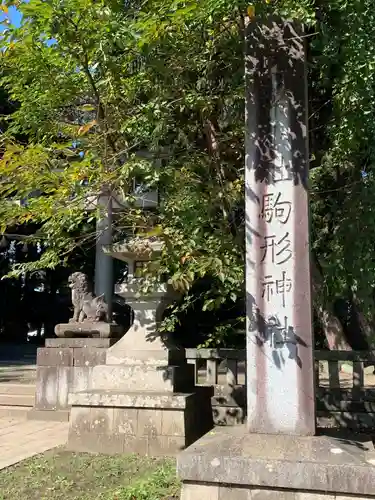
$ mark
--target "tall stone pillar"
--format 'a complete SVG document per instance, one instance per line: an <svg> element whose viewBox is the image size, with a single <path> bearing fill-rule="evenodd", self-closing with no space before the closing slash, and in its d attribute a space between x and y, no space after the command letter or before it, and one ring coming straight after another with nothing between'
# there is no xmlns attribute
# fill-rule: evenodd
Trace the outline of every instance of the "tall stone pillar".
<svg viewBox="0 0 375 500"><path fill-rule="evenodd" d="M313 364L313 346L310 280L308 183L308 168L307 90L304 40L302 30L292 23L273 19L266 22L249 22L246 43L246 233L247 353L248 428L250 432L276 434L313 435L315 431L315 406Z"/></svg>
<svg viewBox="0 0 375 500"><path fill-rule="evenodd" d="M112 202L107 196L102 196L98 201L97 233L96 244L95 278L95 294L98 296L104 294L109 310L109 315L111 318L112 312L112 304L114 288L113 267L113 258L104 252L104 248L108 247L112 245L112 219L113 217Z"/></svg>

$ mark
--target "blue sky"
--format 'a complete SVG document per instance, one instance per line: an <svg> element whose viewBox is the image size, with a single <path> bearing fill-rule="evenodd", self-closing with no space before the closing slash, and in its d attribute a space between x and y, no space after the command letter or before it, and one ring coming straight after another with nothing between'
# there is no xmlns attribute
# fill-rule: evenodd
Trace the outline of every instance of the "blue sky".
<svg viewBox="0 0 375 500"><path fill-rule="evenodd" d="M9 7L8 13L6 14L0 11L0 34L5 28L6 30L6 24L4 24L5 19L9 19L11 24L17 27L19 27L21 23L22 19L22 15L16 7L12 6L13 7ZM54 42L55 44L54 40L50 40L46 42L48 46L52 45Z"/></svg>
<svg viewBox="0 0 375 500"><path fill-rule="evenodd" d="M17 26L18 27L20 25L22 17L20 13L16 8L17 7L10 7L7 16L3 13L0 13L0 23L2 22L8 17L13 25ZM2 31L5 27L4 25L0 25L0 31Z"/></svg>

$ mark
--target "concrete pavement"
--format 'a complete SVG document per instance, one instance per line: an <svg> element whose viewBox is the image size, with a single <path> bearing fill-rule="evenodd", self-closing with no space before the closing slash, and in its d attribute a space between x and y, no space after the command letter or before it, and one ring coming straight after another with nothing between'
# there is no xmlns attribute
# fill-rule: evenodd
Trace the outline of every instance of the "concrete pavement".
<svg viewBox="0 0 375 500"><path fill-rule="evenodd" d="M13 465L25 459L44 452L48 450L65 444L67 440L68 428L68 423L64 422L29 421L24 419L6 418L0 418L0 469Z"/></svg>

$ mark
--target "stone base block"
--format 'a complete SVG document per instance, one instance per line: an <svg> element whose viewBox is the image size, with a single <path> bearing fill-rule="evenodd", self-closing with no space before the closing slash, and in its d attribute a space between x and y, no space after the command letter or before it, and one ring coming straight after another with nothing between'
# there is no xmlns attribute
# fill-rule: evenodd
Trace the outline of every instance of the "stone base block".
<svg viewBox="0 0 375 500"><path fill-rule="evenodd" d="M160 436L156 437L142 436L130 436L121 434L117 435L113 434L109 435L86 433L70 435L66 449L71 451L83 453L98 453L110 455L125 454L135 454L143 456L174 456L186 447L185 439L182 437Z"/></svg>
<svg viewBox="0 0 375 500"><path fill-rule="evenodd" d="M74 451L115 454L122 453L135 453L154 456L163 455L174 455L188 446L212 428L213 424L210 403L210 395L204 394L200 391L190 394L142 393L128 393L97 391L92 392L71 394L70 401L73 405L71 410L68 443L68 449Z"/></svg>
<svg viewBox="0 0 375 500"><path fill-rule="evenodd" d="M246 488L206 485L202 484L198 485L185 483L183 485L180 500L194 500L198 499L211 500L367 500L374 499L374 496L350 495L344 495L332 493L320 493L305 491L297 491L281 489L255 488Z"/></svg>
<svg viewBox="0 0 375 500"><path fill-rule="evenodd" d="M140 350L132 349L120 349L118 345L114 349L107 350L107 359L106 364L111 365L138 365L142 364L153 365L179 365L186 361L185 349L162 349L158 350L154 349L144 349Z"/></svg>
<svg viewBox="0 0 375 500"><path fill-rule="evenodd" d="M375 456L373 442L367 437L357 438L327 436L305 437L278 435L250 434L245 426L217 428L178 455L177 464L178 474L183 483L181 500L271 500L324 500L375 499Z"/></svg>
<svg viewBox="0 0 375 500"><path fill-rule="evenodd" d="M194 390L194 366L187 364L178 366L138 364L140 365L101 365L94 368L92 374L92 390L99 390L130 391L137 391L141 387L143 391L172 392L190 392Z"/></svg>
<svg viewBox="0 0 375 500"><path fill-rule="evenodd" d="M50 347L39 348L37 354L37 365L35 407L39 412L68 410L70 407L68 403L68 394L73 391L82 391L91 389L91 375L93 367L105 363L107 349L114 341L110 339L47 339L45 344Z"/></svg>

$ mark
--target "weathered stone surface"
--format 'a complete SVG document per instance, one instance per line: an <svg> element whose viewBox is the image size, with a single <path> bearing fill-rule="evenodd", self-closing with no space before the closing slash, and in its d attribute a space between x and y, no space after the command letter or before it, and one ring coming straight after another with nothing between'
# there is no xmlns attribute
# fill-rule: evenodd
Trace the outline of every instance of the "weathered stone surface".
<svg viewBox="0 0 375 500"><path fill-rule="evenodd" d="M185 349L172 349L168 350L164 348L159 350L146 349L142 350L137 349L133 349L125 351L116 350L115 347L107 352L107 364L111 365L115 365L119 364L124 365L140 365L144 364L151 365L177 365L184 361L185 361Z"/></svg>
<svg viewBox="0 0 375 500"><path fill-rule="evenodd" d="M138 261L138 256L134 255L128 262L130 276L128 282L122 284L117 287L116 293L124 297L127 303L132 307L134 314L134 321L131 327L116 345L111 348L107 356L107 364L125 364L129 359L134 358L136 362L155 358L167 364L170 362L168 349L174 349L170 338L161 335L158 331L157 325L169 301L174 299L175 293L172 288L164 284L158 285L146 295L140 296L139 292L140 290L141 282L133 276L134 266L134 259ZM180 353L184 360L185 354L184 349ZM150 351L154 352L150 357Z"/></svg>
<svg viewBox="0 0 375 500"><path fill-rule="evenodd" d="M248 491L249 499L254 500L297 500L296 496L296 492L288 490L284 490L276 489L275 490L269 489L249 489ZM331 500L330 498L326 500Z"/></svg>
<svg viewBox="0 0 375 500"><path fill-rule="evenodd" d="M321 494L314 492L295 492L294 494L296 500L334 500L338 497L334 494L326 493L321 493ZM355 498L360 499L360 496ZM346 498L341 496L340 496L340 498ZM351 497L351 500L353 500L353 497Z"/></svg>
<svg viewBox="0 0 375 500"><path fill-rule="evenodd" d="M94 392L71 394L69 400L73 405L71 410L69 438L69 448L78 451L89 450L93 452L100 452L95 435L118 435L126 437L129 452L137 452L146 445L147 453L153 455L174 455L212 428L212 415L209 403L209 397L204 399L208 405L201 401L205 391L186 395L181 395L149 393L137 394L130 393L126 394L99 392L97 400L93 398ZM79 441L80 434L86 436ZM87 404L80 406L76 405L83 402ZM120 407L125 402L128 406ZM91 434L92 440L88 440Z"/></svg>
<svg viewBox="0 0 375 500"><path fill-rule="evenodd" d="M161 412L157 410L148 411L140 410L145 414L141 418L140 427L136 430L138 411L130 408L125 412L121 409L97 409L79 409L73 408L67 448L73 451L113 454L124 453L135 453L154 456L164 455L174 455L185 448L185 438L180 436L165 436L157 434L161 429Z"/></svg>
<svg viewBox="0 0 375 500"><path fill-rule="evenodd" d="M129 454L135 453L141 455L148 455L148 438L145 436L142 437L138 436L124 436L124 453Z"/></svg>
<svg viewBox="0 0 375 500"><path fill-rule="evenodd" d="M145 391L170 392L189 392L194 389L193 374L193 366L187 364L180 366L158 366L142 365L131 365L127 366L119 365L102 365L94 367L92 374L92 389L106 389L124 391L137 391L141 388Z"/></svg>
<svg viewBox="0 0 375 500"><path fill-rule="evenodd" d="M36 391L35 408L39 410L47 410L68 409L70 406L68 398L70 392L76 390L88 390L90 387L90 376L91 368L78 368L65 366L55 367L42 367L37 367L37 376Z"/></svg>
<svg viewBox="0 0 375 500"><path fill-rule="evenodd" d="M90 431L94 434L102 434L111 435L113 432L114 410L113 408L90 408Z"/></svg>
<svg viewBox="0 0 375 500"><path fill-rule="evenodd" d="M159 436L148 436L148 455L153 456L166 456L170 455L173 456L183 450L186 446L186 442L184 437L178 436L165 436L161 435Z"/></svg>
<svg viewBox="0 0 375 500"><path fill-rule="evenodd" d="M38 349L36 387L35 410L40 410L31 417L36 420L41 410L51 410L55 411L69 409L68 395L72 392L79 391L87 391L91 389L91 379L92 367L105 362L105 355L107 348L113 341L109 339L46 339L46 345L55 346Z"/></svg>
<svg viewBox="0 0 375 500"><path fill-rule="evenodd" d="M109 323L101 322L93 322L85 321L81 323L75 323L59 324L55 326L55 333L57 337L61 338L84 337L97 337L101 339L118 338L122 336L124 332L121 326Z"/></svg>
<svg viewBox="0 0 375 500"><path fill-rule="evenodd" d="M305 492L299 492L288 490L273 490L264 488L260 489L239 488L219 487L219 500L335 500L337 496L330 494L320 494Z"/></svg>
<svg viewBox="0 0 375 500"><path fill-rule="evenodd" d="M248 24L246 39L246 138L246 240L247 354L247 420L250 432L315 435L315 408L309 237L308 194L308 132L305 40L302 28L289 21L273 18L256 20Z"/></svg>
<svg viewBox="0 0 375 500"><path fill-rule="evenodd" d="M175 437L169 437L163 436L152 438L146 436L118 435L114 434L108 435L100 434L84 433L79 435L69 436L67 449L77 452L102 453L111 455L120 454L131 454L135 453L140 455L159 456L174 456L185 447L183 438Z"/></svg>
<svg viewBox="0 0 375 500"><path fill-rule="evenodd" d="M186 432L186 423L185 412L181 410L165 410L162 412L161 433L162 435L175 436L185 436Z"/></svg>
<svg viewBox="0 0 375 500"><path fill-rule="evenodd" d="M38 348L37 353L37 366L73 366L73 349L69 348Z"/></svg>
<svg viewBox="0 0 375 500"><path fill-rule="evenodd" d="M81 391L87 391L91 389L91 379L92 367L73 367L72 370L71 386L69 388L68 394ZM68 404L70 405L69 401L68 397Z"/></svg>
<svg viewBox="0 0 375 500"><path fill-rule="evenodd" d="M73 434L69 432L68 442L66 448L69 450L77 452L96 453L102 453L112 455L126 453L133 453L133 450L128 451L128 447L125 442L124 435L114 435L116 434L108 435L95 434L88 432L77 434ZM141 442L138 442L138 449L141 450ZM147 443L144 443L144 450L147 450ZM133 441L131 445L134 445Z"/></svg>
<svg viewBox="0 0 375 500"><path fill-rule="evenodd" d="M37 369L36 395L35 398L35 407L40 410L55 410L57 407L58 383L57 368L55 367L38 366Z"/></svg>
<svg viewBox="0 0 375 500"><path fill-rule="evenodd" d="M201 484L197 485L193 484L183 484L182 489L181 496L181 500L198 500L196 499L205 500L219 500L219 487L216 485L207 485ZM242 500L241 498L237 500Z"/></svg>
<svg viewBox="0 0 375 500"><path fill-rule="evenodd" d="M188 394L179 394L155 392L128 392L97 390L92 390L88 392L69 393L69 404L77 406L106 406L130 408L171 408L182 409L186 407L188 400L196 397L194 393Z"/></svg>
<svg viewBox="0 0 375 500"><path fill-rule="evenodd" d="M66 367L62 366L57 368L57 381L58 379L57 388L57 408L64 409L68 408L68 396L70 388L72 384L73 367Z"/></svg>
<svg viewBox="0 0 375 500"><path fill-rule="evenodd" d="M251 491L245 488L233 488L220 486L219 488L218 486L219 494L219 499L217 500L252 500L252 498ZM282 497L280 497L280 500L282 500Z"/></svg>
<svg viewBox="0 0 375 500"><path fill-rule="evenodd" d="M334 500L368 500L375 497L371 497L367 496L366 497L355 495L348 496L336 495ZM301 494L299 498L298 496L298 500L316 500L312 497L312 493L311 496L309 497L305 497L305 493ZM326 498L322 495L320 500L331 500L331 498L327 495L328 498Z"/></svg>
<svg viewBox="0 0 375 500"><path fill-rule="evenodd" d="M116 343L118 339L110 338L111 339L93 338L53 338L45 340L45 347L48 348L50 347L55 348L75 348L73 349L82 348L101 348L106 349L110 347Z"/></svg>
<svg viewBox="0 0 375 500"><path fill-rule="evenodd" d="M74 366L81 367L91 367L105 364L106 356L106 349L89 347L84 349L74 349Z"/></svg>
<svg viewBox="0 0 375 500"><path fill-rule="evenodd" d="M367 453L375 451L372 442L337 439L328 436L310 437L251 434L242 426L216 428L178 456L178 472L181 479L189 482L223 484L235 487L244 486L256 489L260 484L268 489L284 489L325 493L362 496L371 495L375 496L375 467L367 463Z"/></svg>
<svg viewBox="0 0 375 500"><path fill-rule="evenodd" d="M123 434L129 436L134 436L139 435L138 430L138 414L139 410L135 408L113 408L113 432L116 434Z"/></svg>
<svg viewBox="0 0 375 500"><path fill-rule="evenodd" d="M204 499L227 500L369 500L375 497L369 496L363 497L358 495L344 496L339 494L323 493L319 494L314 492L298 491L261 488L263 489L230 487L204 484L184 484L182 488L182 493L181 500L200 500Z"/></svg>
<svg viewBox="0 0 375 500"><path fill-rule="evenodd" d="M90 387L90 372L91 368L83 368L68 366L55 366L49 367L45 366L41 366L37 368L36 386L35 409L40 410L63 410L69 408L68 396L71 390L88 390Z"/></svg>
<svg viewBox="0 0 375 500"><path fill-rule="evenodd" d="M143 436L154 437L162 435L162 411L153 409L143 409L138 412L138 435Z"/></svg>
<svg viewBox="0 0 375 500"><path fill-rule="evenodd" d="M84 434L86 433L89 434L91 429L91 408L82 407L84 408L76 407L72 407L70 413L70 417L69 440L72 435L74 436Z"/></svg>

